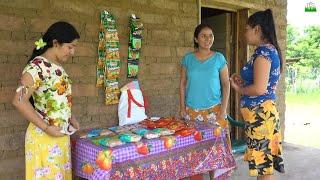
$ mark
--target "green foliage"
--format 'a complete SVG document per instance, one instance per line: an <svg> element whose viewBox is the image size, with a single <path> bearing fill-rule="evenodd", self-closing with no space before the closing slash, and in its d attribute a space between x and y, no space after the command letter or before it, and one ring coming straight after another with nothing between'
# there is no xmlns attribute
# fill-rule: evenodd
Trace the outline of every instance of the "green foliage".
<svg viewBox="0 0 320 180"><path fill-rule="evenodd" d="M300 34L296 28L290 25L288 25L287 30L287 50L286 57L289 58L301 58L301 59L298 64L298 65L311 67L312 68L320 68L320 26L310 26L304 29L304 34Z"/></svg>

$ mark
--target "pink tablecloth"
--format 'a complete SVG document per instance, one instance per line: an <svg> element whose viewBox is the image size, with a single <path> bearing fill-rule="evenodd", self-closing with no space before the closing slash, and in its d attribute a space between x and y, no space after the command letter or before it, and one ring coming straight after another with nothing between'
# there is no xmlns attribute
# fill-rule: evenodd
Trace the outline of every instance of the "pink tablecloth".
<svg viewBox="0 0 320 180"><path fill-rule="evenodd" d="M88 179L175 179L179 179L193 175L214 170L216 179L227 179L235 167L235 161L228 147L224 130L219 137L214 135L214 127L210 127L203 124L197 124L197 130L201 132L203 136L201 141L195 139L193 135L185 137L180 136L176 137L176 142L172 148L168 149L164 147L164 140L159 138L150 140L143 139L142 142L150 146L150 153L146 155L139 154L137 151L137 146L133 143L126 144L118 147L112 148L112 154L114 158L112 161L112 169L107 171L99 169L96 165L95 161L98 153L108 148L92 144L90 140L86 139L74 139L72 151L73 167L74 174L77 176ZM91 174L83 173L82 166L84 163L88 163L96 170Z"/></svg>

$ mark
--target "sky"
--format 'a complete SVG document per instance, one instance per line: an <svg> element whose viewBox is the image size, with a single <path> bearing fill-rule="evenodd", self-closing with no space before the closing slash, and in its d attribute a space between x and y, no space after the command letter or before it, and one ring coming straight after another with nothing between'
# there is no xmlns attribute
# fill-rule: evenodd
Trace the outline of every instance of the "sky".
<svg viewBox="0 0 320 180"><path fill-rule="evenodd" d="M288 7L287 16L287 23L295 26L299 28L302 28L309 25L320 25L320 0L288 0L287 3L287 9ZM317 9L317 12L305 12L305 9L304 9L307 3L310 3L308 2L313 2L315 5Z"/></svg>

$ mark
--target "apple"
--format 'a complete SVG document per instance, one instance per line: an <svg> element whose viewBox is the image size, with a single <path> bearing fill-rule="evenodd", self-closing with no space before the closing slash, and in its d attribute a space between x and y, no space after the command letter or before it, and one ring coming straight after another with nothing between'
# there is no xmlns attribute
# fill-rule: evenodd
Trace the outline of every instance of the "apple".
<svg viewBox="0 0 320 180"><path fill-rule="evenodd" d="M197 141L201 141L203 138L203 133L199 131L196 131L194 134L194 139Z"/></svg>
<svg viewBox="0 0 320 180"><path fill-rule="evenodd" d="M175 137L171 136L169 137L165 137L163 138L164 142L164 145L166 149L169 149L173 147L175 143L176 139L175 141Z"/></svg>
<svg viewBox="0 0 320 180"><path fill-rule="evenodd" d="M99 152L97 157L96 159L96 163L100 169L105 170L110 170L112 166L112 150L108 149L108 150L101 151Z"/></svg>
<svg viewBox="0 0 320 180"><path fill-rule="evenodd" d="M90 163L87 162L83 164L82 167L82 171L87 174L92 174L94 172L94 168L93 167Z"/></svg>
<svg viewBox="0 0 320 180"><path fill-rule="evenodd" d="M151 146L147 144L142 143L138 143L136 144L137 150L137 152L140 154L145 155L149 154Z"/></svg>

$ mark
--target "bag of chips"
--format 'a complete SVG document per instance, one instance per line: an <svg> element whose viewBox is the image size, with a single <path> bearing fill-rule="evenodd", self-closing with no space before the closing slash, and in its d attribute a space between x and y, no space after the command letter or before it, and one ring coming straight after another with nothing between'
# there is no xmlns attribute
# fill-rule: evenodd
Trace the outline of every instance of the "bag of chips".
<svg viewBox="0 0 320 180"><path fill-rule="evenodd" d="M93 140L91 141L95 144L96 144L108 147L114 147L119 146L125 144L125 142L123 142L120 140L118 135L114 135L112 136L108 136L101 138Z"/></svg>
<svg viewBox="0 0 320 180"><path fill-rule="evenodd" d="M158 133L162 136L164 136L171 135L175 133L174 131L166 128L155 128L157 129L153 129L152 132Z"/></svg>
<svg viewBox="0 0 320 180"><path fill-rule="evenodd" d="M127 142L125 143L132 142L137 142L141 140L141 136L137 135L138 134L134 134L131 132L127 132L119 134L119 139L123 142Z"/></svg>
<svg viewBox="0 0 320 180"><path fill-rule="evenodd" d="M128 61L128 72L127 77L130 78L137 78L137 73L138 75L139 68L138 63L139 65L138 61L133 60L131 61L132 60Z"/></svg>
<svg viewBox="0 0 320 180"><path fill-rule="evenodd" d="M141 59L140 58L140 52L137 50L135 50L130 47L129 48L129 56L128 54L129 58L128 56L128 61L135 60Z"/></svg>

